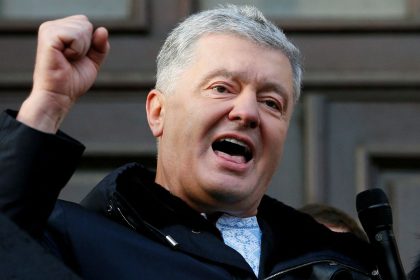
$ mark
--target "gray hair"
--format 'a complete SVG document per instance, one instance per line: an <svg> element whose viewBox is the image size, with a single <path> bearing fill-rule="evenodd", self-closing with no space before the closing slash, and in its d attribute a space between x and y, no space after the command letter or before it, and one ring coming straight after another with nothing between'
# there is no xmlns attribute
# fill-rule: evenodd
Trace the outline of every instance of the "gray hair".
<svg viewBox="0 0 420 280"><path fill-rule="evenodd" d="M171 92L175 83L175 79L186 66L192 61L194 52L194 45L203 35L213 33L229 33L241 36L261 45L280 50L283 54L287 56L291 64L293 75L293 93L295 103L299 99L301 87L301 79L302 73L300 52L286 37L284 33L272 23L266 19L262 13L256 8L248 6L239 6L229 5L222 7L205 11L196 14L189 17L178 25L169 35L162 47L157 58L157 75L156 88L164 92Z"/></svg>

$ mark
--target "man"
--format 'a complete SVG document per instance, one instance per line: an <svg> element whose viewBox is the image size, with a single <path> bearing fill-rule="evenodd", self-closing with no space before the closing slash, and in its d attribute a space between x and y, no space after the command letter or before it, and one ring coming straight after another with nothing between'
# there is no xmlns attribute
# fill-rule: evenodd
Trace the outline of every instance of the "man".
<svg viewBox="0 0 420 280"><path fill-rule="evenodd" d="M264 195L280 159L294 105L299 97L301 74L298 51L274 25L268 21L254 8L229 6L191 16L177 27L167 39L159 55L156 88L149 92L146 104L149 126L158 143L158 158L156 175L137 164L123 166L105 178L84 200L81 205L56 200L58 193L70 177L83 150L83 146L58 130L61 122L77 99L87 91L94 81L99 68L109 49L107 30L103 28L94 29L85 16L75 16L43 24L40 30L32 93L22 105L15 119L10 111L1 118L0 155L1 209L19 225L41 241L84 279L330 279L341 276L368 280L373 269L367 244L345 234L332 233L307 216Z"/></svg>

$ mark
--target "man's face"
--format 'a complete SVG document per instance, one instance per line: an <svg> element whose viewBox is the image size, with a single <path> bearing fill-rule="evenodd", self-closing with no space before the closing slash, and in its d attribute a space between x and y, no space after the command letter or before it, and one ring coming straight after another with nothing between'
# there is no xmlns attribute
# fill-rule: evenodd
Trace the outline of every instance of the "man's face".
<svg viewBox="0 0 420 280"><path fill-rule="evenodd" d="M156 89L149 94L148 104L158 104L159 125L155 126L151 125L153 133L159 139L157 175L156 181L198 211L207 213L221 211L240 216L255 215L260 201L267 188L281 156L293 107L293 78L290 62L280 51L261 46L238 36L223 34L210 34L202 37L196 44L193 61L177 78L173 93L161 95ZM148 109L149 124L152 117Z"/></svg>

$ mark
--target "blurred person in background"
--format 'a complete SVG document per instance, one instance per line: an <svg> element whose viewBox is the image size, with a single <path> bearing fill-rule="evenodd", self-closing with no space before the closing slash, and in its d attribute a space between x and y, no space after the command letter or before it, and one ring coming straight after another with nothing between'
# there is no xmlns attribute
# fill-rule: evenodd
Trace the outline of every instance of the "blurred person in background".
<svg viewBox="0 0 420 280"><path fill-rule="evenodd" d="M349 215L343 211L335 207L329 205L313 203L305 205L299 209L300 211L310 215L318 222L324 225L333 231L338 232L349 232L364 240L369 241L365 233L358 224L356 220Z"/></svg>

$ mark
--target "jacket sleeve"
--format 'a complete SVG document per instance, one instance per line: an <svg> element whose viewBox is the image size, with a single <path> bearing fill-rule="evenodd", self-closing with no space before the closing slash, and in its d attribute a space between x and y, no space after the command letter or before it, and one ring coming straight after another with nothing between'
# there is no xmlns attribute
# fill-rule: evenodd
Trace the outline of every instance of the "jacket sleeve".
<svg viewBox="0 0 420 280"><path fill-rule="evenodd" d="M15 119L16 112L7 111L0 114L0 210L21 227L34 237L40 237L57 199L59 193L71 177L84 150L84 146L80 143L61 132L54 134L49 134L41 132L24 125Z"/></svg>

